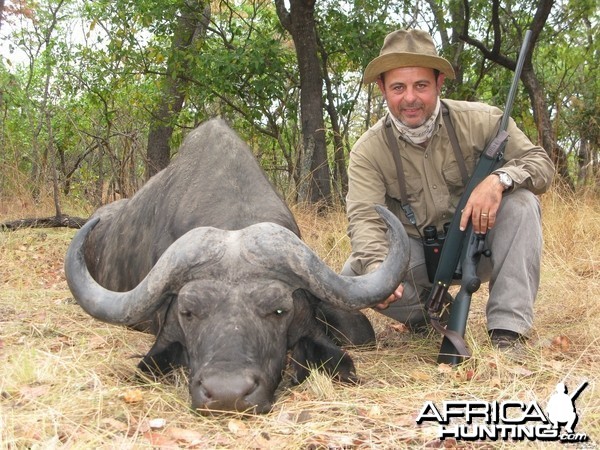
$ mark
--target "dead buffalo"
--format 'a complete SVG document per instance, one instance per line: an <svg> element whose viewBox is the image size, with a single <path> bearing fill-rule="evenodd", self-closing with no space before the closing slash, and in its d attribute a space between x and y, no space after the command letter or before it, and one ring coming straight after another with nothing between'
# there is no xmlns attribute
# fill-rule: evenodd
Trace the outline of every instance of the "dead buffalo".
<svg viewBox="0 0 600 450"><path fill-rule="evenodd" d="M151 332L156 335L155 343L138 367L153 374L161 374L181 365L188 368L192 408L203 411L210 410L266 412L270 409L290 352L291 368L295 381L300 382L307 376L309 367L319 367L346 381L355 377L353 361L326 334L316 317L318 305L327 305L325 316L356 320L357 314L348 312L371 306L386 298L398 285L406 269L408 240L396 218L383 207L378 210L389 230L390 252L380 268L371 274L359 277L346 277L336 274L300 240L298 227L291 212L272 187L249 149L222 120L214 119L202 125L189 134L171 164L152 178L130 199L121 200L100 208L75 236L65 257L65 270L70 291L83 309L99 320Z"/></svg>

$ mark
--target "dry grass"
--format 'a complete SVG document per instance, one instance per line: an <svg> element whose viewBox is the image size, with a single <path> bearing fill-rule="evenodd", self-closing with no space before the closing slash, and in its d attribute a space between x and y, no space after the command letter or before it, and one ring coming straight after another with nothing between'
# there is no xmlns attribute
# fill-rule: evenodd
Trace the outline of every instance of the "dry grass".
<svg viewBox="0 0 600 450"><path fill-rule="evenodd" d="M517 400L546 402L558 381L564 380L571 389L586 379L591 384L576 402L580 420L576 431L585 432L596 445L600 439L599 363L600 357L598 297L600 253L600 199L592 194L575 197L555 191L543 197L545 248L541 291L536 306L536 324L531 345L518 363L491 349L485 337L483 309L485 288L476 293L466 338L475 356L464 365L453 369L435 364L440 338L416 336L394 329L390 321L371 311L366 312L375 324L379 344L372 350L351 350L363 383L356 386L340 385L315 372L304 384L292 388L286 380L281 387L272 413L255 417L201 417L189 412L186 376L182 371L159 383L137 378L134 370L139 358L151 345L152 337L99 322L86 315L72 300L62 273L63 256L74 230L24 230L0 235L0 448L124 448L225 448L326 449L349 448L390 449L440 446L434 426L415 426L415 419L425 400L441 401L453 399ZM340 269L349 251L345 217L339 210L321 217L304 208L294 208L306 241L336 270ZM0 221L31 215L52 215L48 205L38 209L15 202L0 207ZM448 447L512 448L515 443L486 443L445 442ZM532 448L554 448L557 444L535 441L521 445Z"/></svg>

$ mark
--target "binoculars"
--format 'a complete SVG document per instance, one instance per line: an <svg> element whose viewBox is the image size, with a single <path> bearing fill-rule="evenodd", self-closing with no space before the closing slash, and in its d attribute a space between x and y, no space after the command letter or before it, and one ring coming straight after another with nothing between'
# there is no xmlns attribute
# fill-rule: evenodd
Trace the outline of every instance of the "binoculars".
<svg viewBox="0 0 600 450"><path fill-rule="evenodd" d="M423 246L428 277L430 282L434 283L435 276L443 246L447 235L450 224L450 222L448 222L443 225L443 231L439 234L436 227L431 225L424 228L422 242L423 240Z"/></svg>

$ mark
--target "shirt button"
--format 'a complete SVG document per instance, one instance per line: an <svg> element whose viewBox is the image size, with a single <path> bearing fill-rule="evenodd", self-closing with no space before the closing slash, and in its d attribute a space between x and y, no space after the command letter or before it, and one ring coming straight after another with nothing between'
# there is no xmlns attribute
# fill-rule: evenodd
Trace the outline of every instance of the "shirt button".
<svg viewBox="0 0 600 450"><path fill-rule="evenodd" d="M432 185L433 189L437 189L437 185L433 185L433 187Z"/></svg>

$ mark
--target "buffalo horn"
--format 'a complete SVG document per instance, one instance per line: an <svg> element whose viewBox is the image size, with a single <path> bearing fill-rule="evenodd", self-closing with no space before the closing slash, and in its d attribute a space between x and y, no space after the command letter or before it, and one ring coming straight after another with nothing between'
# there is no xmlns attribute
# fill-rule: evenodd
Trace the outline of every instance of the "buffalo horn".
<svg viewBox="0 0 600 450"><path fill-rule="evenodd" d="M98 217L88 222L77 232L70 245L65 257L65 273L69 287L75 299L85 311L95 318L110 323L125 325L133 325L150 317L162 304L164 294L171 291L176 292L185 283L203 271L205 265L219 260L223 255L227 246L223 241L227 236L220 230L208 227L197 228L192 230L173 243L161 257L143 280L133 290L126 292L117 292L109 290L97 283L88 270L84 255L84 244L88 235L98 222ZM196 246L190 246L188 242L198 242Z"/></svg>
<svg viewBox="0 0 600 450"><path fill-rule="evenodd" d="M376 305L391 295L404 279L408 264L410 247L408 237L398 218L386 208L377 204L375 208L387 226L388 230L389 251L385 259L376 270L368 274L352 277L339 275L332 270L307 246L296 236L284 229L278 232L289 234L288 238L274 239L266 239L261 235L257 235L253 245L245 241L247 250L255 260L262 259L262 264L272 271L278 271L281 277L291 284L295 284L311 292L316 296L323 300L345 309L356 310Z"/></svg>
<svg viewBox="0 0 600 450"><path fill-rule="evenodd" d="M117 292L106 289L97 282L88 271L84 255L84 242L99 219L91 220L79 230L73 239L65 257L65 273L69 287L74 297L84 310L97 319L110 323L125 325L134 325L148 319L162 304L165 293L176 293L183 284L197 278L217 279L228 274L236 274L242 279L279 279L293 287L306 289L321 299L346 309L360 309L375 305L389 296L404 278L408 262L408 238L399 220L383 206L375 206L388 228L389 240L389 253L378 269L369 274L355 277L341 276L332 270L302 241L290 230L272 223L259 223L241 230L231 231L205 227L195 228L179 238L166 250L140 284L128 292ZM229 251L234 255L226 256Z"/></svg>

